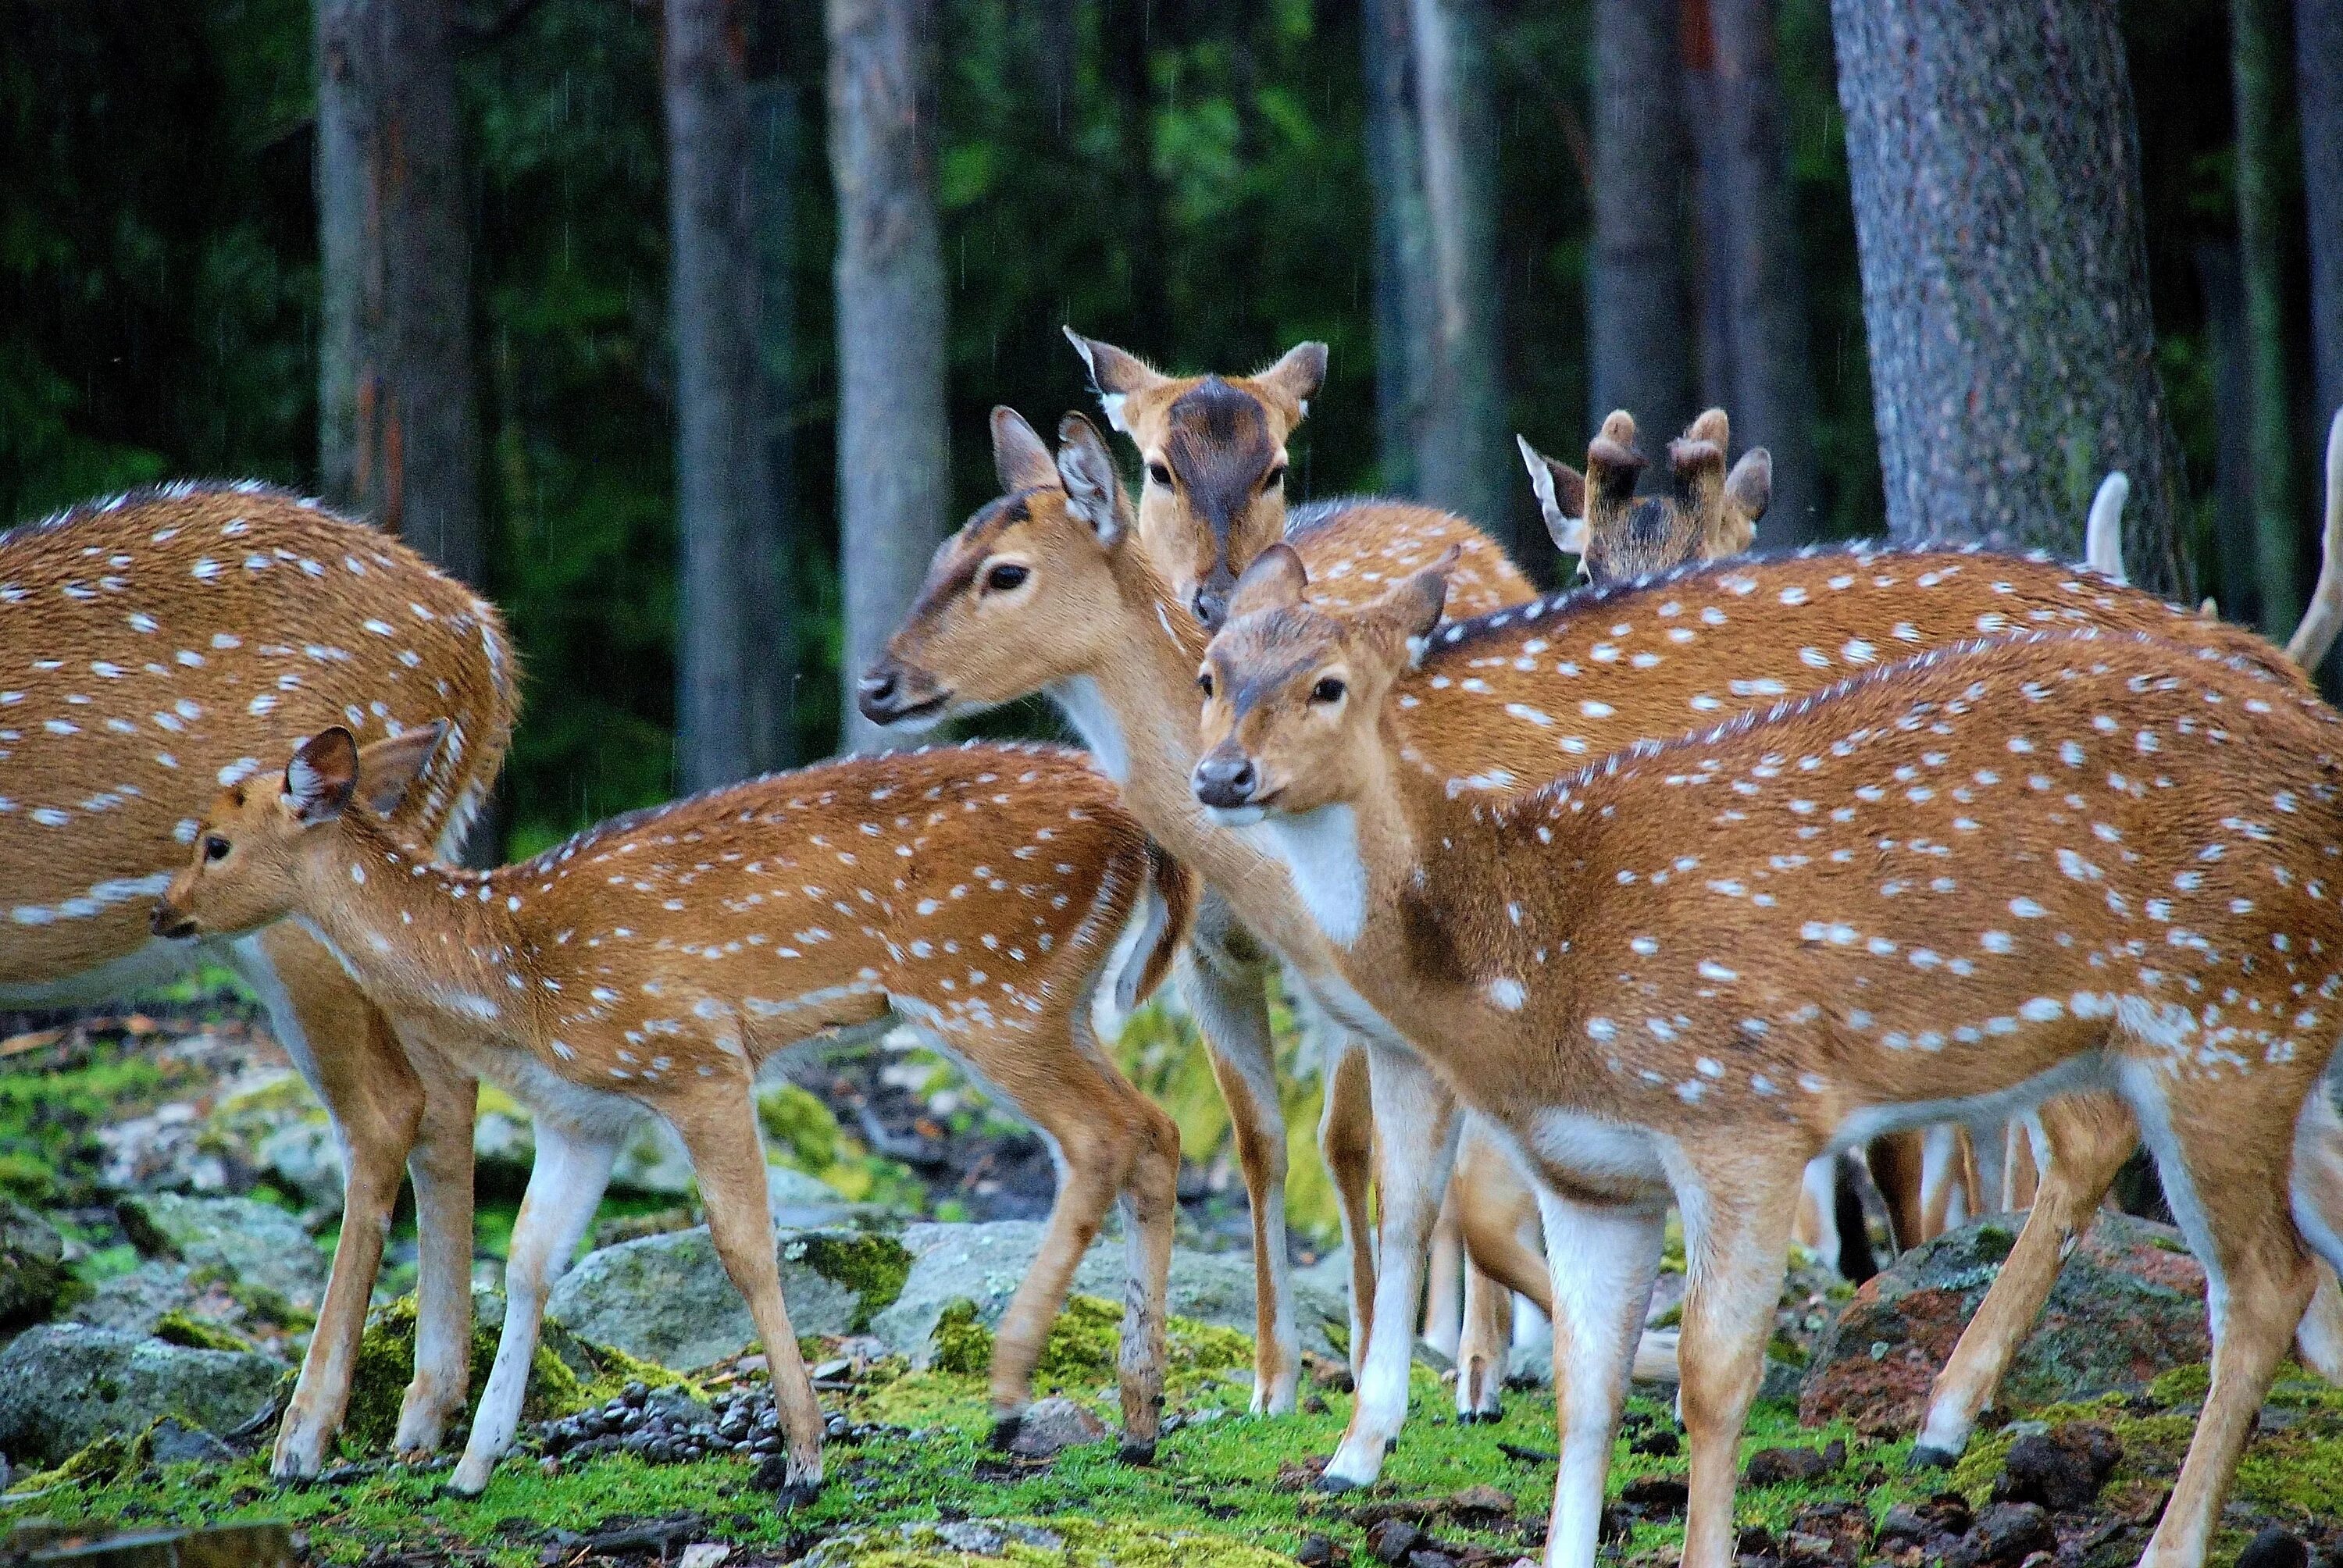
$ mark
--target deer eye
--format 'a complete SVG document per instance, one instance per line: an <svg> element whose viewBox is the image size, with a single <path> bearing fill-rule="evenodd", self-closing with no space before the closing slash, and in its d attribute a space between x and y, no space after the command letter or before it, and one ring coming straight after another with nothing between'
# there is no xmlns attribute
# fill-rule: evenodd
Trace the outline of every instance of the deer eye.
<svg viewBox="0 0 2343 1568"><path fill-rule="evenodd" d="M204 845L204 857L208 863L225 859L230 851L231 846L228 840L221 837L216 835L206 837Z"/></svg>
<svg viewBox="0 0 2343 1568"><path fill-rule="evenodd" d="M1197 678L1197 686L1202 696L1208 699L1213 696L1215 688L1212 674L1207 670L1200 673Z"/></svg>
<svg viewBox="0 0 2343 1568"><path fill-rule="evenodd" d="M1172 485L1172 476L1167 467L1163 463L1150 461L1147 466L1147 476L1151 482L1168 487Z"/></svg>
<svg viewBox="0 0 2343 1568"><path fill-rule="evenodd" d="M1001 592L1011 591L1021 586L1028 580L1030 570L1026 566L1015 563L1001 563L994 566L986 573L985 587L988 591Z"/></svg>
<svg viewBox="0 0 2343 1568"><path fill-rule="evenodd" d="M1262 489L1264 494L1279 487L1287 471L1287 464L1280 463L1269 471L1262 481Z"/></svg>
<svg viewBox="0 0 2343 1568"><path fill-rule="evenodd" d="M1340 701L1346 693L1346 685L1341 678L1330 676L1320 678L1312 689L1311 699L1313 703L1329 704Z"/></svg>

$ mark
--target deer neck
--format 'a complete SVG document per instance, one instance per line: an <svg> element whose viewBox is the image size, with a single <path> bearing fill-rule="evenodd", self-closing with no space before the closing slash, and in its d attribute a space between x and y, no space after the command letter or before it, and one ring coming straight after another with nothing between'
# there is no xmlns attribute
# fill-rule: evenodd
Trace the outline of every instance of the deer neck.
<svg viewBox="0 0 2343 1568"><path fill-rule="evenodd" d="M531 993L529 946L518 931L495 874L436 863L427 853L398 843L379 824L346 818L330 852L315 857L307 870L305 895L289 917L328 949L355 982L387 1014L430 1021L436 1038L490 1035L507 1039L526 1027Z"/></svg>
<svg viewBox="0 0 2343 1568"><path fill-rule="evenodd" d="M1419 879L1422 843L1434 801L1416 799L1435 792L1398 763L1395 748L1389 744L1373 750L1350 799L1302 812L1272 814L1242 833L1284 866L1296 894L1324 939L1339 950L1355 951L1369 934L1371 910L1395 908Z"/></svg>

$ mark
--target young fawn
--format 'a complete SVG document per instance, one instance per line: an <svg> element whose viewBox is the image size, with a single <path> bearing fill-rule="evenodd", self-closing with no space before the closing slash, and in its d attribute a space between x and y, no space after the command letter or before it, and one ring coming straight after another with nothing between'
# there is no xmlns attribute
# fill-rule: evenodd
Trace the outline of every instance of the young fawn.
<svg viewBox="0 0 2343 1568"><path fill-rule="evenodd" d="M2154 638L2071 634L1947 648L1674 741L1639 746L1512 801L1458 799L1411 760L1386 698L1439 619L1436 567L1363 611L1331 615L1307 604L1299 559L1274 548L1250 568L1207 655L1199 802L1274 849L1361 994L1426 1050L1540 1176L1550 1243L1573 1260L1554 1279L1563 1449L1548 1563L1591 1563L1628 1342L1651 1287L1667 1200L1684 1213L1691 1265L1680 1352L1691 1469L1685 1563L1730 1563L1736 1439L1761 1371L1801 1169L1817 1153L1894 1127L2091 1088L2121 1096L2145 1127L2186 1235L2207 1270L2216 1345L2212 1389L2175 1492L2144 1560L2163 1568L2202 1562L2228 1478L2315 1281L2304 1242L2343 1265L2343 1121L2319 1089L2343 985L2343 914L2325 879L2343 869L2335 750L2343 725L2299 684Z"/></svg>
<svg viewBox="0 0 2343 1568"><path fill-rule="evenodd" d="M400 1450L429 1450L466 1400L471 1312L474 1082L408 1055L325 950L289 926L194 950L155 940L147 928L147 905L185 856L205 799L277 753L283 737L344 722L362 734L393 737L438 720L448 728L432 764L393 816L397 832L455 852L503 757L517 708L515 658L496 610L391 537L263 485L172 485L82 506L0 536L0 613L8 627L0 692L0 1008L67 1007L115 1000L207 958L233 966L264 1001L273 1031L331 1116L346 1170L344 1219L318 1319L273 1452L277 1476L315 1474L339 1424L403 1164L414 1177L421 1248L417 1364L396 1432Z"/></svg>
<svg viewBox="0 0 2343 1568"><path fill-rule="evenodd" d="M433 862L365 808L394 799L422 749L387 741L360 754L347 731L332 728L301 747L279 779L256 775L220 796L154 916L156 930L173 936L249 931L287 916L329 948L401 1031L507 1089L535 1115L538 1150L508 1256L505 1330L454 1487L478 1493L514 1435L544 1301L585 1232L623 1141L646 1110L669 1121L690 1154L718 1255L751 1309L783 1418L790 1497L807 1496L821 1479L820 1416L781 1295L751 1082L761 1063L796 1043L898 1020L965 1063L1050 1139L1061 1178L1042 1249L999 1330L990 1388L1004 1437L1027 1402L1030 1373L1077 1263L1118 1196L1126 1213L1131 1273L1121 1367L1126 1453L1143 1458L1157 1434L1179 1141L1174 1124L1125 1081L1091 1031L1093 996L1111 980L1125 1006L1154 986L1184 930L1190 889L1077 754L1051 748L985 746L852 759L756 780L611 820L531 859L482 874ZM1139 921L1131 961L1111 977L1117 940Z"/></svg>

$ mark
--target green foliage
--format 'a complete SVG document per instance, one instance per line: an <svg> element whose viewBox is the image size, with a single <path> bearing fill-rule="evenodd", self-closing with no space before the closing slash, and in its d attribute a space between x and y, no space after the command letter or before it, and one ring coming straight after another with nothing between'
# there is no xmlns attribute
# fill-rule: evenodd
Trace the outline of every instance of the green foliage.
<svg viewBox="0 0 2343 1568"><path fill-rule="evenodd" d="M895 1238L870 1232L847 1233L825 1232L806 1236L792 1243L791 1252L821 1276L856 1293L857 1306L850 1326L853 1332L866 1332L872 1316L895 1302L910 1273L911 1260L909 1251Z"/></svg>
<svg viewBox="0 0 2343 1568"><path fill-rule="evenodd" d="M980 1320L975 1302L964 1299L948 1302L932 1333L933 1352L931 1365L939 1372L956 1375L980 1375L990 1367L993 1341L991 1332Z"/></svg>

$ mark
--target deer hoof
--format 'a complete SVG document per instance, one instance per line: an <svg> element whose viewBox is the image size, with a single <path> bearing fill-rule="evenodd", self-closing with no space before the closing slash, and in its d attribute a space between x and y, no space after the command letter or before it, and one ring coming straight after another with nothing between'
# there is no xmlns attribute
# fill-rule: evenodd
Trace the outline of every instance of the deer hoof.
<svg viewBox="0 0 2343 1568"><path fill-rule="evenodd" d="M1911 1472L1952 1468L1959 1457L1956 1452L1926 1444L1918 1444L1911 1452L1906 1467Z"/></svg>
<svg viewBox="0 0 2343 1568"><path fill-rule="evenodd" d="M1137 1467L1151 1467L1155 1463L1157 1446L1155 1440L1137 1440L1126 1438L1118 1446L1118 1459L1122 1463Z"/></svg>

